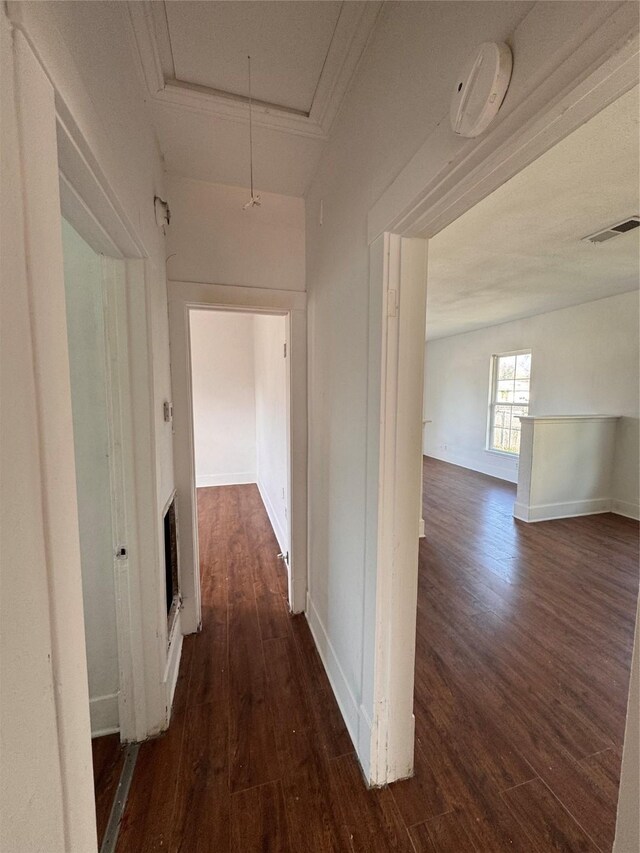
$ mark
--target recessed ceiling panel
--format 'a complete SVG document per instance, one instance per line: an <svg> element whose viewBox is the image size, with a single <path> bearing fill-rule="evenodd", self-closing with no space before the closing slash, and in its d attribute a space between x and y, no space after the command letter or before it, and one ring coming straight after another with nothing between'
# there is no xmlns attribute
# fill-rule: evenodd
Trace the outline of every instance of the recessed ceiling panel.
<svg viewBox="0 0 640 853"><path fill-rule="evenodd" d="M342 2L317 2L313 0L271 3L248 0L220 2L177 2L165 2L169 35L176 79L241 96L247 96L247 55L252 56L252 87L255 99L307 113L311 108L314 95L340 13Z"/></svg>

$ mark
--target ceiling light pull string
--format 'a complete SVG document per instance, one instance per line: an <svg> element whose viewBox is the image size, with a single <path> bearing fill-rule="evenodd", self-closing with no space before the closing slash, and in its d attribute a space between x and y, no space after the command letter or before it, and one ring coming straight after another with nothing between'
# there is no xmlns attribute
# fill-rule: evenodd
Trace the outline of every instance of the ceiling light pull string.
<svg viewBox="0 0 640 853"><path fill-rule="evenodd" d="M248 78L249 100L249 129L250 151L250 200L243 207L245 210L251 207L261 205L261 200L259 195L254 195L253 172L253 149L252 126L252 98L251 75L251 58L249 54L248 59Z"/></svg>

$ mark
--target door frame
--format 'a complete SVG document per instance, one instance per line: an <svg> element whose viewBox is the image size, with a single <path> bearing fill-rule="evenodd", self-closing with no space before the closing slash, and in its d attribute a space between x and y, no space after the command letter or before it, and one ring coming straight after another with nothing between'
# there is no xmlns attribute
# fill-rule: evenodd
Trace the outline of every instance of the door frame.
<svg viewBox="0 0 640 853"><path fill-rule="evenodd" d="M66 419L71 413L69 375L61 377L55 366L68 360L65 317L53 311L54 297L64 305L64 281L61 226L62 214L95 252L122 262L124 269L117 299L113 293L106 319L118 341L118 376L125 459L126 525L128 560L119 565L117 584L121 594L117 599L121 680L126 694L118 704L126 703L121 724L121 739L136 742L164 730L168 724L167 629L159 571L161 561L153 437L155 428L155 401L153 396L151 334L148 313L150 279L153 274L147 248L138 228L129 218L119 194L105 174L91 144L65 101L36 46L39 32L31 33L28 6L11 2L9 11L14 31L16 82L20 92L18 116L23 172L26 239L30 250L34 314L38 315L41 351L38 355L38 402L46 435L55 435L51 425L60 423L58 442L42 464L46 471L43 500L50 510L51 554L67 568L53 571L50 592L55 661L59 670L57 704L61 730L63 772L78 778L77 764L91 768L77 748L78 733L86 718L73 703L86 694L86 654L82 651L83 665L77 659L78 633L70 628L83 620L80 574L76 575L75 551L64 537L77 537L77 499L75 487L72 432ZM76 785L70 780L67 789L72 797ZM68 493L61 495L61 482L68 486ZM70 586L56 580L65 576Z"/></svg>
<svg viewBox="0 0 640 853"><path fill-rule="evenodd" d="M442 122L368 212L370 275L369 417L367 478L368 482L367 541L375 568L375 642L369 772L366 765L367 745L358 747L370 784L383 785L412 774L414 733L407 709L413 707L414 665L406 666L408 654L413 664L417 583L417 530L415 482L401 461L393 456L394 448L412 448L416 430L421 434L423 393L421 366L407 382L405 360L414 358L418 344L424 360L424 324L386 319L388 301L384 294L402 277L402 256L407 238L419 238L426 245L429 239L638 83L639 44L636 9L613 3L610 10L594 10L594 19L586 19L574 45L566 45L566 59L515 109L480 139L466 140L452 159L448 123ZM545 28L544 11L534 9L529 17L531 25ZM407 535L412 536L415 525L416 549L401 547ZM380 432L373 425L379 416ZM397 302L402 319L402 301ZM415 463L421 475L421 460Z"/></svg>
<svg viewBox="0 0 640 853"><path fill-rule="evenodd" d="M189 317L190 310L215 310L278 314L288 316L289 424L289 535L290 553L289 576L289 606L293 613L304 612L307 584L307 385L306 362L306 294L302 292L196 282L170 281L168 282L169 328L173 406L174 462L179 524L180 579L182 599L181 626L184 634L199 631L201 624L201 603L197 519Z"/></svg>

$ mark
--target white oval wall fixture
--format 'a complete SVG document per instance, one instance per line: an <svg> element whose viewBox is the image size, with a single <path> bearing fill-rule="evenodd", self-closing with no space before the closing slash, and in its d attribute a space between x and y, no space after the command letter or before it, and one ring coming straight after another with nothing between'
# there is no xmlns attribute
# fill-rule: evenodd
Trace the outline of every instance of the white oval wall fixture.
<svg viewBox="0 0 640 853"><path fill-rule="evenodd" d="M458 135L471 138L476 137L486 130L495 118L502 104L510 82L513 63L511 50L507 44L487 42L481 44L471 56L457 79L451 105L450 116L452 129Z"/></svg>

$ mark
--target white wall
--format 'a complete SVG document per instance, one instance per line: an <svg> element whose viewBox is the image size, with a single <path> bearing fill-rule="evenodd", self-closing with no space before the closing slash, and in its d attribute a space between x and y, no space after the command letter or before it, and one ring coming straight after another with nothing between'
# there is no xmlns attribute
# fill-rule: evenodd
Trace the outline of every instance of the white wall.
<svg viewBox="0 0 640 853"><path fill-rule="evenodd" d="M116 621L108 424L106 361L101 259L63 219L63 242L67 325L73 418L73 435L75 455L85 627L92 735L116 731L119 727L118 706L119 672Z"/></svg>
<svg viewBox="0 0 640 853"><path fill-rule="evenodd" d="M378 370L368 340L370 296L367 218L370 209L421 146L434 146L422 161L445 177L448 163L466 143L444 132L456 73L479 42L511 39L516 57L512 82L501 114L514 116L519 105L562 63L570 57L588 19L612 8L606 3L449 2L451 3L386 3L374 33L341 110L306 197L306 243L309 334L309 607L318 644L352 736L371 719L374 709L375 612L376 606L375 523L367 527L366 518L375 512L375 501L367 503L367 458L372 459L371 476L376 476L375 422L368 423L368 378ZM392 213L409 206L418 187L406 187L405 198L396 201ZM321 201L325 212L322 226L319 215ZM468 144L469 155L481 139ZM538 15L531 25L528 16Z"/></svg>
<svg viewBox="0 0 640 853"><path fill-rule="evenodd" d="M96 849L78 536L60 231L55 241L33 245L34 234L40 235L58 217L54 98L74 134L91 148L91 163L117 197L118 214L134 225L146 252L145 326L131 330L133 341L152 335L153 369L148 373L139 369L135 381L146 380L154 395L147 426L152 487L147 496L151 520L145 529L155 531L159 558L161 529L158 510L172 489L171 427L162 422L162 398L169 398L169 375L164 238L154 221L153 194L164 195L162 163L139 89L129 41L124 3L12 3L8 9L27 35L26 39L7 23L7 3L0 9L2 73L2 398L12 403L2 407L2 481L13 485L2 490L2 762L12 772L1 774L3 842L8 849L55 852ZM154 638L143 650L149 676L145 687L148 707L159 708L157 730L166 718L162 677L164 662L158 646L154 608L146 609L143 636ZM13 92L14 44L22 45L21 54L20 99ZM19 157L16 105L31 132ZM49 269L34 263L35 249L49 252ZM47 280L48 311L42 312L42 280ZM158 559L158 576L151 585L159 589L161 567ZM148 596L147 578L141 578L142 592ZM55 489L58 504L49 503Z"/></svg>
<svg viewBox="0 0 640 853"><path fill-rule="evenodd" d="M172 214L172 223L167 235L168 273L170 279L176 281L204 282L288 290L305 291L305 259L304 254L305 226L304 203L302 199L262 192L262 206L245 211L243 207L248 198L248 191L242 188L215 184L169 175L167 182L167 195Z"/></svg>
<svg viewBox="0 0 640 853"><path fill-rule="evenodd" d="M190 312L190 320L196 485L200 487L256 482L256 411L254 365L254 320L251 314L195 310Z"/></svg>
<svg viewBox="0 0 640 853"><path fill-rule="evenodd" d="M37 397L26 254L22 179L16 108L12 35L4 12L0 12L1 113L0 132L2 204L0 210L0 279L0 377L2 402L0 409L0 475L3 487L0 491L0 522L2 557L0 564L0 682L0 748L4 770L0 776L0 812L3 828L3 843L10 849L61 853L65 848L65 807L59 750L48 578L47 532L44 514ZM86 825L94 821L89 815Z"/></svg>
<svg viewBox="0 0 640 853"><path fill-rule="evenodd" d="M257 483L277 539L283 552L290 550L287 513L288 497L287 431L288 422L286 361L284 357L284 344L286 340L286 316L218 311L191 310L190 320L196 485L202 487L246 483Z"/></svg>
<svg viewBox="0 0 640 853"><path fill-rule="evenodd" d="M426 346L424 417L433 421L425 427L425 455L517 482L517 460L485 450L491 354L527 348L532 348L532 365L530 413L539 415L606 414L623 416L618 425L612 494L621 511L633 515L638 513L639 349L639 322L638 293L632 292L460 335L428 342Z"/></svg>
<svg viewBox="0 0 640 853"><path fill-rule="evenodd" d="M254 335L257 483L282 553L289 551L289 536L287 512L288 500L288 473L287 450L288 414L287 393L287 362L284 356L284 344L286 340L286 320L285 316L263 315L254 315Z"/></svg>

